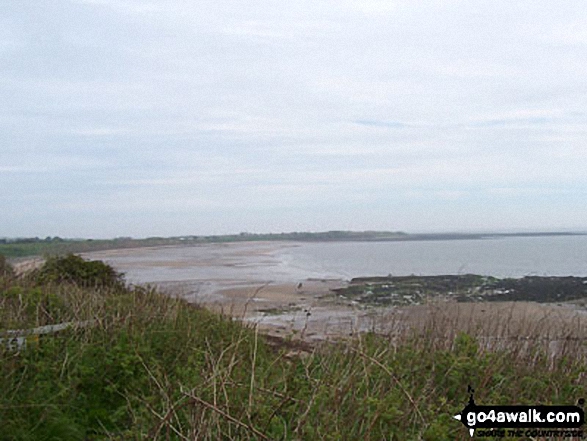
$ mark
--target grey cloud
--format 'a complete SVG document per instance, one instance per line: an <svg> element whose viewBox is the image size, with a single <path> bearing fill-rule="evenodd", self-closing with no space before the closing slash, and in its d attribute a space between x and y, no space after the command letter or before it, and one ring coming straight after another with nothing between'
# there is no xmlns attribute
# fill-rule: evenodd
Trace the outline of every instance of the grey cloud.
<svg viewBox="0 0 587 441"><path fill-rule="evenodd" d="M548 207L559 194L585 194L585 146L587 91L584 86L587 39L583 27L587 14L581 4L523 0L519 2L401 1L249 2L72 0L57 2L5 0L0 6L0 179L11 211L23 210L32 196L38 209L47 212L47 228L0 213L1 235L80 235L93 209L97 235L116 231L115 235L175 234L173 220L196 234L218 226L234 232L248 228L238 223L238 211L249 204L246 222L256 226L266 224L285 230L315 220L311 230L337 228L336 218L363 229L382 228L387 212L417 200L428 205L436 197L461 203L470 212L462 219L473 219L481 203L492 204L500 194L487 189L506 188L509 195L530 187L533 195L544 195L538 207ZM145 223L128 232L134 210L155 215L163 205L175 218L158 220L158 232ZM528 219L530 211L551 224L547 210L511 204L512 219ZM374 206L373 222L359 227L352 214L367 206ZM102 212L116 212L121 227L113 226ZM567 208L572 225L581 222L576 208ZM330 220L316 208L323 206L338 214ZM416 211L397 216L407 225ZM53 207L57 203L70 216L62 217ZM296 206L304 220L291 219Z"/></svg>

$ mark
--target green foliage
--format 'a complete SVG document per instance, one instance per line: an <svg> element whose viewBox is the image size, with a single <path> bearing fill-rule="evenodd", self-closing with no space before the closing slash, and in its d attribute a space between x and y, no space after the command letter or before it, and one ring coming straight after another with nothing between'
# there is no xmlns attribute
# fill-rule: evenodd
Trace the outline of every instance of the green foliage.
<svg viewBox="0 0 587 441"><path fill-rule="evenodd" d="M77 253L111 249L132 248L171 245L187 245L199 243L214 243L252 241L277 241L288 240L299 241L348 240L352 241L365 240L396 240L408 237L404 232L378 232L370 231L362 232L342 231L312 232L298 232L274 234L256 234L244 233L229 235L164 237L153 237L142 239L135 239L128 237L121 237L105 240L79 239L64 239L57 237L38 238L0 239L0 253L10 257L42 256L47 254L56 255L62 255L68 253Z"/></svg>
<svg viewBox="0 0 587 441"><path fill-rule="evenodd" d="M79 239L72 239L50 238L43 239L37 238L28 238L30 239L0 240L0 253L12 258L18 258L30 256L59 255L64 255L70 253L78 253L112 249L132 248L167 245L177 245L185 243L177 238L156 238L142 239L120 238L105 240Z"/></svg>
<svg viewBox="0 0 587 441"><path fill-rule="evenodd" d="M0 440L197 439L318 439L469 440L468 432L451 417L467 403L467 384L474 387L478 404L569 404L587 395L582 359L570 358L551 363L538 352L527 357L511 351L484 352L475 338L465 334L459 334L442 347L433 346L431 334L397 341L366 333L354 341L320 346L302 356L291 356L292 349L299 349L295 342L272 342L239 323L145 288L84 286L68 284L32 285L19 279L0 292L0 317L10 317L11 326L23 328L36 321L96 319L95 325L41 336L38 343L16 353L0 347ZM53 320L38 311L50 310Z"/></svg>
<svg viewBox="0 0 587 441"><path fill-rule="evenodd" d="M5 256L1 254L0 255L0 279L9 278L13 277L14 275L14 271L12 267L7 261Z"/></svg>
<svg viewBox="0 0 587 441"><path fill-rule="evenodd" d="M39 284L56 283L71 283L86 287L90 286L107 287L124 287L124 279L122 274L117 272L110 266L101 261L87 261L79 256L72 254L62 257L49 257L44 264L34 276Z"/></svg>
<svg viewBox="0 0 587 441"><path fill-rule="evenodd" d="M12 286L7 289L0 292L0 328L5 328L33 326L55 323L63 320L67 320L71 318L66 312L67 308L62 297L52 292L39 287L21 286Z"/></svg>

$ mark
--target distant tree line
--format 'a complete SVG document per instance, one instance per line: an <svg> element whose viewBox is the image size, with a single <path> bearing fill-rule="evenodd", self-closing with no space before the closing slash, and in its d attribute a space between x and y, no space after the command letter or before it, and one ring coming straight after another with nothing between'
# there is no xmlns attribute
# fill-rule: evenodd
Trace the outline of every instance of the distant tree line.
<svg viewBox="0 0 587 441"><path fill-rule="evenodd" d="M38 243L50 243L65 242L66 240L61 238L57 236L52 237L48 236L43 239L38 237L30 238L0 238L0 244L5 244Z"/></svg>

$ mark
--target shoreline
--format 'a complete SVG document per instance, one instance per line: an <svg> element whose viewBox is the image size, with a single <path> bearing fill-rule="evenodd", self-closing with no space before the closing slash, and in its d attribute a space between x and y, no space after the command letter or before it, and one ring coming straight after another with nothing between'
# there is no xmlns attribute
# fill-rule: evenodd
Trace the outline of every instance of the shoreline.
<svg viewBox="0 0 587 441"><path fill-rule="evenodd" d="M556 340L587 335L587 310L570 303L543 303L524 301L469 302L463 303L444 299L440 296L426 304L397 306L369 306L342 302L325 284L312 291L298 291L295 285L268 285L256 288L242 288L226 290L229 295L223 302L205 303L201 306L253 325L270 335L308 341L318 341L353 337L359 332L370 331L385 335L392 335L409 329L415 332L422 332L432 324L448 329L453 334L460 332L476 333L485 339L500 338L538 338L543 325L548 321L550 331L557 330L557 335L548 336ZM507 317L508 329L495 329L495 322L502 323Z"/></svg>
<svg viewBox="0 0 587 441"><path fill-rule="evenodd" d="M201 244L194 246L158 246L146 248L106 250L81 254L83 258L106 261L117 270L131 275L128 282L132 284L149 284L159 287L162 291L258 327L268 335L306 340L319 340L350 337L360 331L393 332L394 327L418 330L425 324L440 320L449 323L452 330L471 328L473 323L477 323L481 332L490 337L499 331L491 329L491 320L486 320L485 316L509 316L515 322L525 322L527 328L536 328L539 324L551 319L561 323L577 321L579 328L587 327L587 315L571 304L539 303L522 301L512 302L487 302L459 303L438 292L433 296L429 296L420 304L381 304L365 302L361 295L348 295L348 290L354 286L350 279L310 276L280 259L280 252L286 248L300 246L300 243L268 241L261 242L248 242ZM366 276L358 279L363 283L390 282L386 278ZM415 279L438 278L454 276L415 276Z"/></svg>

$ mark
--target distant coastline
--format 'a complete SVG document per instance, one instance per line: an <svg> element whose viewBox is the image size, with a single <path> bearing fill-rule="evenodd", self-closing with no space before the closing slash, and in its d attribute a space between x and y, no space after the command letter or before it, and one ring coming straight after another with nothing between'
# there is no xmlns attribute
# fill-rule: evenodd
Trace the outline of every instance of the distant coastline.
<svg viewBox="0 0 587 441"><path fill-rule="evenodd" d="M323 232L254 233L243 232L238 234L216 235L191 235L168 237L153 237L138 239L130 237L120 237L112 239L86 239L80 238L66 239L58 237L35 238L0 238L0 254L12 260L27 257L121 249L166 246L191 245L219 243L279 241L304 242L370 242L475 240L520 237L587 236L587 231L520 232L500 233L461 233L457 232L441 233L409 233L398 231L356 231L334 230Z"/></svg>

